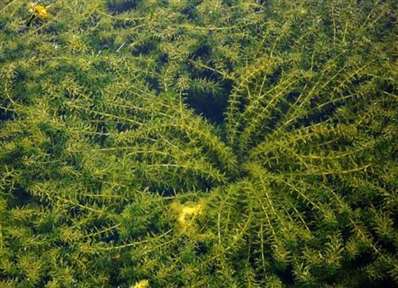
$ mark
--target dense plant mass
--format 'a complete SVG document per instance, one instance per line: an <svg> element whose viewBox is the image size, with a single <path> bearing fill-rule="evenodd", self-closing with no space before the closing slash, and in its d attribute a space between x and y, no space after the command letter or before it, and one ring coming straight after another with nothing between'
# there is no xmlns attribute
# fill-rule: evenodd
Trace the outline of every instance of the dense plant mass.
<svg viewBox="0 0 398 288"><path fill-rule="evenodd" d="M392 287L398 284L398 103L397 2L392 0L329 0L321 1L299 0L104 0L82 1L51 0L30 3L24 0L1 0L0 9L0 287Z"/></svg>

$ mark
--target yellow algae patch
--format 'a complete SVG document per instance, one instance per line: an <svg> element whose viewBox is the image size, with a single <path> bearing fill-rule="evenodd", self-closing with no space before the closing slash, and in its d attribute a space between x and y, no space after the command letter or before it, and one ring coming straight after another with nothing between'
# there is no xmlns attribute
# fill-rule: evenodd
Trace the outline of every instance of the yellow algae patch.
<svg viewBox="0 0 398 288"><path fill-rule="evenodd" d="M30 3L29 6L29 12L33 14L37 17L42 20L47 20L49 15L46 7L40 4L32 3Z"/></svg>
<svg viewBox="0 0 398 288"><path fill-rule="evenodd" d="M142 280L136 283L132 286L130 287L133 288L150 288L149 283L149 281L147 280Z"/></svg>
<svg viewBox="0 0 398 288"><path fill-rule="evenodd" d="M182 204L178 202L175 202L171 204L171 208L176 217L177 224L179 229L184 233L191 231L195 228L195 221L198 217L202 215L204 210L204 204L202 200L201 202L197 203L188 203Z"/></svg>

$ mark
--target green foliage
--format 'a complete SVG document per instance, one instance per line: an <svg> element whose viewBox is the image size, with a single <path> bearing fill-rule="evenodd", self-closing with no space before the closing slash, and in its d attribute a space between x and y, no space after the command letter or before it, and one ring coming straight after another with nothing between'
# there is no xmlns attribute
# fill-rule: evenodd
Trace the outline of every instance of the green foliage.
<svg viewBox="0 0 398 288"><path fill-rule="evenodd" d="M7 0L0 7L0 287L131 287L143 280L149 280L150 287L385 287L398 285L398 148L397 52L395 45L397 4L393 1L254 1L249 0L217 1L153 1L41 1L48 11L48 18L29 22L31 17L26 0Z"/></svg>

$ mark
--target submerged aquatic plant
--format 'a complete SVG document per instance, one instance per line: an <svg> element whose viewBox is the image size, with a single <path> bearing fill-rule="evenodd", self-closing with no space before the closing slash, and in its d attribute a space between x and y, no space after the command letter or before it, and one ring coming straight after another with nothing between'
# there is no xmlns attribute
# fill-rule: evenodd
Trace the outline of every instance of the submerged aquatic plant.
<svg viewBox="0 0 398 288"><path fill-rule="evenodd" d="M398 284L397 232L398 124L396 48L392 45L396 32L395 1L241 1L134 1L134 8L115 13L108 8L124 1L50 1L55 17L23 31L19 28L27 12L19 1L11 1L0 7L0 287L134 287L138 285L156 287L386 287ZM202 109L215 103L216 109Z"/></svg>

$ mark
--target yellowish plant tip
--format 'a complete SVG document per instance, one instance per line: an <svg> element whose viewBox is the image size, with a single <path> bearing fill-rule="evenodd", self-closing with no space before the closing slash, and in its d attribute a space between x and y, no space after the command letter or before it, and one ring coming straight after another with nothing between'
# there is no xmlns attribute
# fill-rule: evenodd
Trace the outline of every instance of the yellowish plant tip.
<svg viewBox="0 0 398 288"><path fill-rule="evenodd" d="M149 283L149 281L147 280L142 280L136 283L132 286L130 287L133 288L150 288Z"/></svg>

